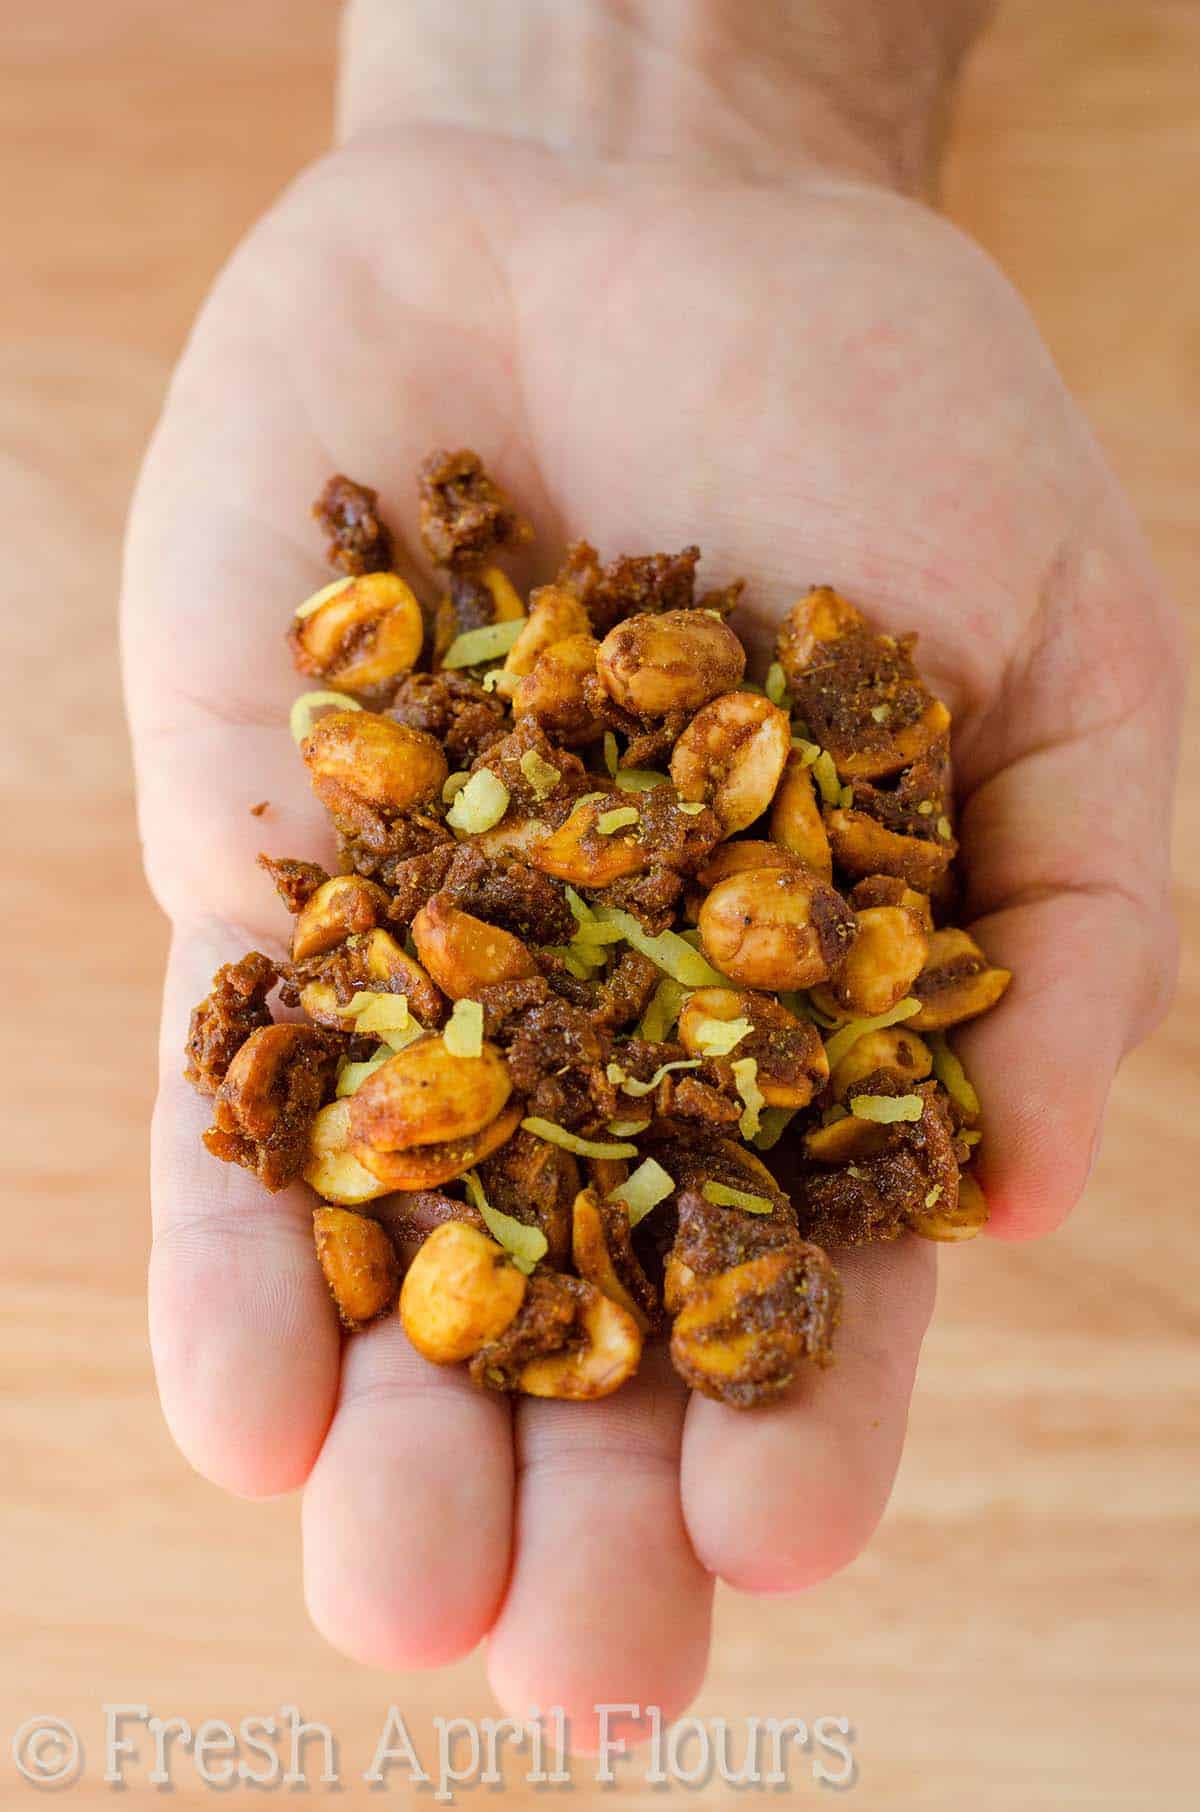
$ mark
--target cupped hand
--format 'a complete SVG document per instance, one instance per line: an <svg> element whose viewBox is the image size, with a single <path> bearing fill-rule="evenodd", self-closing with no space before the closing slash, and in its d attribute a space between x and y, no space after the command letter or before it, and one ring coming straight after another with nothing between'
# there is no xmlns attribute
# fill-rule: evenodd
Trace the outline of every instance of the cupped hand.
<svg viewBox="0 0 1200 1812"><path fill-rule="evenodd" d="M899 1456L916 1356L933 1298L933 1248L913 1239L841 1255L847 1304L835 1368L802 1378L776 1407L743 1414L686 1394L655 1350L631 1387L588 1407L494 1397L416 1357L394 1317L343 1346L313 1253L307 1189L274 1196L200 1147L207 1110L180 1078L187 1013L220 961L282 941L284 918L254 854L323 855L330 837L285 727L297 684L282 639L293 606L326 578L308 503L335 469L376 486L418 584L413 475L429 447L474 445L536 524L524 580L551 574L568 539L586 533L607 556L701 543L706 583L748 577L740 626L765 660L780 612L809 583L832 582L891 630L919 630L923 665L953 710L970 923L990 957L1015 972L1010 994L959 1042L985 1103L982 1176L996 1236L1022 1238L1059 1224L1085 1185L1116 1065L1162 1009L1172 970L1172 930L1164 899L1166 827L1182 666L1178 638L1127 507L1018 300L981 254L925 209L853 181L799 176L785 189L654 167L574 163L529 145L430 127L367 136L305 174L243 245L215 288L179 369L144 471L130 528L125 609L126 657L149 878L174 923L154 1145L153 1345L166 1415L183 1452L212 1480L251 1496L304 1486L305 1573L313 1619L348 1654L386 1666L433 1666L487 1641L491 1679L509 1709L564 1703L585 1746L596 1702L627 1699L677 1712L703 1676L713 1578L753 1591L796 1590L850 1561L880 1517Z"/></svg>

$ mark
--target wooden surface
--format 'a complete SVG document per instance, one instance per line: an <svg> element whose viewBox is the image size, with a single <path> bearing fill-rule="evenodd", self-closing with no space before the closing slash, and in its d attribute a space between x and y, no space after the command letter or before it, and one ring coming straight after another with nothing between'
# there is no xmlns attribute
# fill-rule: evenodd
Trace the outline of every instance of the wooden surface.
<svg viewBox="0 0 1200 1812"><path fill-rule="evenodd" d="M41 1803L8 1760L11 1729L36 1712L77 1721L88 1763L67 1804L102 1806L101 1703L128 1699L196 1720L298 1705L339 1732L350 1805L389 1700L402 1705L419 1746L434 1716L492 1711L477 1658L437 1674L386 1678L339 1659L307 1627L299 1596L296 1502L252 1506L224 1498L191 1474L169 1443L155 1405L144 1327L145 1151L163 925L141 882L113 638L120 526L133 473L181 336L214 268L258 208L327 137L334 8L322 0L222 0L189 9L143 0L45 0L10 29L1 75L7 228L0 394L8 678L2 763L9 864L4 1068L6 1195L0 1701L0 1802ZM721 1596L703 1716L848 1714L856 1728L857 1804L920 1811L1181 1808L1196 1781L1198 1414L1196 1180L1200 1167L1196 1024L1200 1015L1200 725L1193 715L1177 844L1186 961L1174 1017L1119 1079L1103 1154L1086 1202L1066 1231L1035 1247L988 1246L948 1255L895 1500L878 1540L849 1572L802 1602ZM1017 280L1135 498L1196 633L1197 338L1200 9L1185 0L1012 0L969 71L948 179L948 204ZM603 1802L645 1808L663 1803L626 1768ZM172 1804L212 1803L185 1763ZM602 1803L583 1764L570 1805ZM797 1767L798 1801L820 1797Z"/></svg>

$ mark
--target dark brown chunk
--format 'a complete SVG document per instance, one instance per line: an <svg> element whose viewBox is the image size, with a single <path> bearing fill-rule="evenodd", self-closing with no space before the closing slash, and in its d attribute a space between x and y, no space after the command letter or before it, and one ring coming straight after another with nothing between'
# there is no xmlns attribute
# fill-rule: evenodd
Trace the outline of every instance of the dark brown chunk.
<svg viewBox="0 0 1200 1812"><path fill-rule="evenodd" d="M544 1118L571 1130L589 1133L600 1129L616 1115L621 1101L605 1074L609 1041L589 1011L554 996L520 1014L506 1054L514 1093L526 1098L527 1114Z"/></svg>
<svg viewBox="0 0 1200 1812"><path fill-rule="evenodd" d="M410 674L401 682L384 716L433 736L442 744L453 769L464 769L506 733L505 703L469 677L444 672L435 674Z"/></svg>
<svg viewBox="0 0 1200 1812"><path fill-rule="evenodd" d="M673 555L662 553L640 556L620 556L606 566L601 566L596 550L584 540L572 544L554 583L572 592L583 603L597 638L602 638L616 623L633 614L688 608L694 604L695 570L701 550L692 545Z"/></svg>
<svg viewBox="0 0 1200 1812"><path fill-rule="evenodd" d="M478 455L469 449L435 452L422 463L419 475L419 517L422 542L430 559L438 566L469 568L483 563L497 547L517 547L531 539L531 527L516 513L504 492L488 475Z"/></svg>
<svg viewBox="0 0 1200 1812"><path fill-rule="evenodd" d="M569 940L574 931L574 920L561 885L517 858L501 855L489 858L477 847L466 843L457 849L447 870L442 889L459 908L480 919L506 929L530 944L560 944Z"/></svg>
<svg viewBox="0 0 1200 1812"><path fill-rule="evenodd" d="M636 950L628 949L621 955L614 969L601 986L596 1003L596 1020L611 1030L623 1028L640 1020L656 990L662 974L651 960Z"/></svg>
<svg viewBox="0 0 1200 1812"><path fill-rule="evenodd" d="M377 492L338 473L329 479L313 507L312 513L328 537L327 558L332 565L351 575L390 570L393 556L391 535L379 517Z"/></svg>
<svg viewBox="0 0 1200 1812"><path fill-rule="evenodd" d="M470 1362L470 1375L476 1384L499 1390L516 1390L523 1367L532 1360L583 1343L586 1337L580 1317L589 1297L588 1287L577 1279L550 1270L534 1272L517 1315L498 1339L481 1349Z"/></svg>
<svg viewBox="0 0 1200 1812"><path fill-rule="evenodd" d="M308 1025L276 1025L269 1030L272 1039L288 1034L290 1047L285 1060L278 1065L274 1084L265 1099L253 1087L239 1088L236 1070L226 1075L214 1102L214 1125L203 1134L204 1144L214 1157L250 1169L270 1192L278 1191L298 1177L306 1161L309 1131L313 1118L331 1094L342 1041Z"/></svg>
<svg viewBox="0 0 1200 1812"><path fill-rule="evenodd" d="M273 1023L266 1001L280 974L277 964L261 953L251 952L235 963L223 965L214 976L212 991L192 1012L186 1044L185 1078L202 1094L215 1096L238 1050L255 1030Z"/></svg>
<svg viewBox="0 0 1200 1812"><path fill-rule="evenodd" d="M570 1251L572 1202L580 1187L579 1165L573 1156L562 1148L520 1129L492 1156L479 1166L480 1179L491 1206L526 1224L537 1226L546 1236L548 1248L544 1262L557 1269L565 1265Z"/></svg>
<svg viewBox="0 0 1200 1812"><path fill-rule="evenodd" d="M273 858L261 853L257 858L259 866L268 873L281 899L291 914L298 915L306 903L321 885L330 878L326 870L318 864L287 858Z"/></svg>

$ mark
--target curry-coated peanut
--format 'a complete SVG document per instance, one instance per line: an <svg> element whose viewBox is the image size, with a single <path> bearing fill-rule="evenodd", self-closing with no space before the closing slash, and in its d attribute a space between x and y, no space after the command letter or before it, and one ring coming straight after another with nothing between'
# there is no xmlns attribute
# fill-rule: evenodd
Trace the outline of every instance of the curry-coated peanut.
<svg viewBox="0 0 1200 1812"><path fill-rule="evenodd" d="M932 1204L908 1213L905 1223L921 1237L942 1242L962 1241L975 1237L988 1221L987 1203L979 1183L968 1169L958 1175L956 1199L950 1200L940 1193Z"/></svg>
<svg viewBox="0 0 1200 1812"><path fill-rule="evenodd" d="M771 837L777 845L799 857L817 874L827 881L832 878L832 852L817 799L811 764L805 764L801 751L792 749L773 801L769 825Z"/></svg>
<svg viewBox="0 0 1200 1812"><path fill-rule="evenodd" d="M504 668L507 673L520 677L531 674L539 658L546 650L568 638L590 636L590 621L583 605L572 593L563 588L551 585L536 592L531 599L529 615L520 633L505 659Z"/></svg>
<svg viewBox="0 0 1200 1812"><path fill-rule="evenodd" d="M913 837L891 830L864 812L840 807L825 811L823 818L834 860L846 873L855 878L875 874L885 874L902 879L915 889L927 894L936 890L948 867L956 846L944 840L935 841Z"/></svg>
<svg viewBox="0 0 1200 1812"><path fill-rule="evenodd" d="M500 1245L485 1234L463 1222L447 1221L430 1233L419 1248L406 1273L400 1295L399 1310L403 1327L414 1348L434 1364L462 1363L504 1332L520 1309L527 1288L525 1276L509 1260Z"/></svg>
<svg viewBox="0 0 1200 1812"><path fill-rule="evenodd" d="M724 622L702 610L676 610L631 616L616 625L601 642L596 669L604 689L617 705L641 717L659 717L677 711L694 711L738 684L744 674L746 657L741 643Z"/></svg>
<svg viewBox="0 0 1200 1812"><path fill-rule="evenodd" d="M599 828L613 810L638 810L636 796L614 792L599 798L586 799L576 806L564 823L538 845L532 856L533 864L544 872L577 887L602 888L620 879L645 872L652 863L654 852L641 841L636 821L607 833Z"/></svg>
<svg viewBox="0 0 1200 1812"><path fill-rule="evenodd" d="M840 1102L855 1083L879 1070L889 1071L907 1082L923 1082L932 1072L932 1054L927 1044L905 1024L863 1033L835 1067L830 1078L831 1089L835 1099Z"/></svg>
<svg viewBox="0 0 1200 1812"><path fill-rule="evenodd" d="M511 701L514 720L531 716L561 745L569 747L593 742L602 735L604 726L588 702L584 684L595 671L598 644L590 632L563 637L542 651L527 674L518 681Z"/></svg>
<svg viewBox="0 0 1200 1812"><path fill-rule="evenodd" d="M772 996L759 992L712 987L697 989L688 996L680 1012L677 1036L691 1055L707 1056L706 1022L747 1020L751 1029L727 1054L735 1059L753 1058L757 1064L756 1081L767 1105L793 1109L807 1105L828 1078L829 1069L821 1036L812 1021L799 1019Z"/></svg>
<svg viewBox="0 0 1200 1812"><path fill-rule="evenodd" d="M631 1247L627 1213L623 1206L603 1205L594 1186L578 1191L572 1207L571 1256L577 1273L629 1313L644 1336L655 1323L655 1294Z"/></svg>
<svg viewBox="0 0 1200 1812"><path fill-rule="evenodd" d="M295 922L291 952L293 961L300 962L333 949L351 936L369 931L386 917L389 897L383 888L359 875L335 875L319 886L302 907Z"/></svg>
<svg viewBox="0 0 1200 1812"><path fill-rule="evenodd" d="M670 1354L676 1370L692 1388L718 1400L745 1404L767 1402L787 1388L804 1358L826 1364L841 1297L836 1276L817 1248L798 1244L769 1251L696 1284L687 1295L674 1321Z"/></svg>
<svg viewBox="0 0 1200 1812"><path fill-rule="evenodd" d="M447 760L436 740L426 733L368 711L332 711L319 718L300 749L314 783L327 782L376 808L397 812L425 802L439 794L448 774Z"/></svg>
<svg viewBox="0 0 1200 1812"><path fill-rule="evenodd" d="M950 712L940 699L930 698L918 718L911 723L878 735L878 746L850 751L840 750L835 752L837 771L842 779L878 780L897 773L926 755L940 739L947 735L951 724Z"/></svg>
<svg viewBox="0 0 1200 1812"><path fill-rule="evenodd" d="M710 891L699 912L699 927L703 949L710 961L733 981L747 987L780 990L806 989L823 981L843 960L855 936L855 919L837 892L817 878L783 869L754 869L732 874Z"/></svg>
<svg viewBox="0 0 1200 1812"><path fill-rule="evenodd" d="M313 1213L313 1227L317 1256L344 1326L355 1331L394 1307L400 1285L400 1267L391 1238L380 1222L339 1206L322 1206Z"/></svg>
<svg viewBox="0 0 1200 1812"><path fill-rule="evenodd" d="M351 1207L378 1198L387 1192L387 1186L361 1164L351 1151L350 1098L340 1098L321 1108L310 1125L307 1158L302 1174L305 1181L326 1201Z"/></svg>
<svg viewBox="0 0 1200 1812"><path fill-rule="evenodd" d="M947 928L933 932L929 939L925 964L911 986L911 992L921 1003L921 1010L907 1023L919 1031L939 1030L977 1016L996 1005L1013 979L1009 970L991 966L977 943L962 929Z"/></svg>
<svg viewBox="0 0 1200 1812"><path fill-rule="evenodd" d="M710 803L727 837L753 823L770 805L791 750L789 715L761 695L733 691L723 694L699 710L677 740L670 761L670 776L682 800Z"/></svg>
<svg viewBox="0 0 1200 1812"><path fill-rule="evenodd" d="M840 1008L868 1017L884 1013L905 998L925 961L929 940L923 924L904 906L881 906L862 909L855 914L857 933L844 961L829 983L829 989Z"/></svg>
<svg viewBox="0 0 1200 1812"><path fill-rule="evenodd" d="M289 1023L276 1023L253 1031L235 1055L218 1090L213 1115L220 1129L260 1143L270 1138L276 1129L287 1098L287 1078L290 1067L308 1051L317 1052L325 1042L322 1034L309 1025Z"/></svg>
<svg viewBox="0 0 1200 1812"><path fill-rule="evenodd" d="M523 1103L511 1102L491 1121L479 1131L466 1137L412 1146L402 1150L381 1150L351 1136L351 1153L364 1168L377 1178L385 1191L414 1191L436 1189L474 1169L507 1141L517 1129L524 1112Z"/></svg>
<svg viewBox="0 0 1200 1812"><path fill-rule="evenodd" d="M404 995L415 1018L428 1028L440 1024L445 1014L445 1001L421 963L408 956L392 934L379 927L347 941L346 949L359 988L364 991ZM302 986L299 1003L310 1018L320 1025L343 1030L348 1027L348 1002L342 1001L332 983L318 977Z"/></svg>
<svg viewBox="0 0 1200 1812"><path fill-rule="evenodd" d="M778 658L789 676L809 667L819 645L835 642L848 634L865 630L865 620L859 610L830 586L814 587L790 607L778 636Z"/></svg>
<svg viewBox="0 0 1200 1812"><path fill-rule="evenodd" d="M523 1393L542 1398L589 1400L609 1395L623 1384L637 1371L643 1344L641 1328L629 1311L586 1280L579 1280L583 1299L578 1315L581 1343L529 1360L518 1374L517 1387Z"/></svg>
<svg viewBox="0 0 1200 1812"><path fill-rule="evenodd" d="M885 1149L889 1141L889 1127L848 1115L842 1118L812 1128L804 1134L804 1155L814 1162L833 1166L866 1160L877 1155Z"/></svg>
<svg viewBox="0 0 1200 1812"><path fill-rule="evenodd" d="M442 991L454 1000L477 997L480 989L501 982L531 978L539 973L536 962L524 943L514 935L455 906L445 894L434 895L412 920L411 932L420 960Z"/></svg>
<svg viewBox="0 0 1200 1812"><path fill-rule="evenodd" d="M295 662L301 672L324 680L343 691L367 691L412 670L419 656L425 631L420 606L408 585L394 572L381 571L362 574L332 593L312 612L294 621L289 637Z"/></svg>
<svg viewBox="0 0 1200 1812"><path fill-rule="evenodd" d="M934 929L930 896L913 888L901 878L880 874L863 877L856 882L849 895L849 903L856 912L877 906L904 906L920 921L927 934Z"/></svg>
<svg viewBox="0 0 1200 1812"><path fill-rule="evenodd" d="M491 1123L507 1103L512 1088L504 1060L497 1048L485 1042L478 1057L455 1056L448 1050L441 1035L432 1035L407 1046L367 1077L351 1098L350 1127L357 1146L366 1145L379 1152L403 1152L411 1147L468 1139Z"/></svg>
<svg viewBox="0 0 1200 1812"><path fill-rule="evenodd" d="M506 574L499 567L489 566L480 571L452 571L448 576L448 588L439 601L434 618L433 641L434 670L440 669L445 655L452 642L465 628L523 619L526 613L521 599ZM470 605L469 613L464 611L463 605Z"/></svg>
<svg viewBox="0 0 1200 1812"><path fill-rule="evenodd" d="M729 876L750 869L784 869L796 872L810 872L808 865L792 852L771 841L752 839L740 839L719 844L698 871L696 878L702 889L709 890Z"/></svg>

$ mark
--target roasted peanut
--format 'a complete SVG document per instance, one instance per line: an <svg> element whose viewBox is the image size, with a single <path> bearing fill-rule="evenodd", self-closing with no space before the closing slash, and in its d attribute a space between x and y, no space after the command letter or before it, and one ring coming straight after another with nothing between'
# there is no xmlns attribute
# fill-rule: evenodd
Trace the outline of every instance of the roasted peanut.
<svg viewBox="0 0 1200 1812"><path fill-rule="evenodd" d="M362 574L326 598L314 611L294 621L289 639L297 667L306 674L326 680L335 687L352 692L368 691L413 669L421 650L424 629L420 606L407 584L394 572L380 571Z"/></svg>
<svg viewBox="0 0 1200 1812"><path fill-rule="evenodd" d="M949 1200L940 1194L935 1202L907 1215L906 1224L921 1237L942 1242L963 1241L974 1237L981 1231L988 1219L986 1199L977 1181L970 1171L963 1170L958 1177L956 1199Z"/></svg>
<svg viewBox="0 0 1200 1812"><path fill-rule="evenodd" d="M726 836L746 828L769 807L791 750L789 716L764 697L753 693L729 692L705 705L678 738L670 762L670 775L681 799L711 804Z"/></svg>
<svg viewBox="0 0 1200 1812"><path fill-rule="evenodd" d="M292 944L292 959L300 962L333 949L351 936L371 930L386 916L390 896L380 886L358 875L339 875L331 878L318 887L301 909L295 923Z"/></svg>
<svg viewBox="0 0 1200 1812"><path fill-rule="evenodd" d="M541 651L529 672L518 682L511 701L514 719L533 716L548 734L567 747L589 743L599 738L605 728L588 703L584 682L595 672L598 644L591 634L570 635Z"/></svg>
<svg viewBox="0 0 1200 1812"><path fill-rule="evenodd" d="M745 653L739 640L723 621L700 610L672 610L656 615L644 614L628 617L611 629L600 645L596 669L604 689L617 705L641 717L660 717L676 711L694 711L740 682L745 669Z"/></svg>
<svg viewBox="0 0 1200 1812"><path fill-rule="evenodd" d="M878 906L903 906L915 916L927 933L933 931L933 917L929 896L911 887L903 879L882 874L867 876L857 881L849 896L849 903L856 912Z"/></svg>
<svg viewBox="0 0 1200 1812"><path fill-rule="evenodd" d="M830 1075L820 1034L811 1021L799 1019L768 994L711 987L699 989L689 995L680 1013L677 1036L691 1054L705 1056L704 1021L749 1020L751 1029L729 1054L737 1058L753 1058L757 1065L757 1083L767 1105L795 1109L808 1104Z"/></svg>
<svg viewBox="0 0 1200 1812"><path fill-rule="evenodd" d="M758 869L732 874L709 892L700 910L699 926L703 948L710 961L732 980L747 987L783 990L808 988L824 980L843 959L854 937L854 917L834 889L812 877L782 869Z"/></svg>
<svg viewBox="0 0 1200 1812"><path fill-rule="evenodd" d="M810 1129L804 1136L805 1155L814 1162L834 1166L861 1161L879 1154L888 1145L889 1131L888 1127L848 1115Z"/></svg>
<svg viewBox="0 0 1200 1812"><path fill-rule="evenodd" d="M867 814L853 809L835 808L824 813L825 827L835 862L854 878L883 873L903 880L927 895L936 890L949 864L953 852L949 843L908 836L889 829Z"/></svg>
<svg viewBox="0 0 1200 1812"><path fill-rule="evenodd" d="M840 1291L834 1271L818 1248L798 1243L767 1252L695 1285L676 1316L670 1341L674 1367L691 1387L715 1399L744 1406L769 1401L787 1389L804 1358L828 1364L831 1337L838 1318Z"/></svg>
<svg viewBox="0 0 1200 1812"><path fill-rule="evenodd" d="M454 1364L468 1359L507 1328L521 1307L527 1288L525 1276L509 1260L500 1245L485 1234L459 1221L447 1221L428 1235L411 1262L400 1293L399 1312L404 1329L415 1349L434 1364Z"/></svg>
<svg viewBox="0 0 1200 1812"><path fill-rule="evenodd" d="M860 611L831 587L823 586L812 589L790 607L778 637L778 656L789 678L809 667L819 645L832 643L851 633L865 631L866 623Z"/></svg>
<svg viewBox="0 0 1200 1812"><path fill-rule="evenodd" d="M528 618L505 660L505 671L520 678L532 674L540 656L553 646L569 638L591 637L591 624L582 603L568 590L551 584L532 595Z"/></svg>
<svg viewBox="0 0 1200 1812"><path fill-rule="evenodd" d="M627 1212L622 1206L602 1202L594 1188L579 1190L573 1202L571 1252L576 1272L629 1314L644 1335L657 1323L656 1295L632 1249Z"/></svg>
<svg viewBox="0 0 1200 1812"><path fill-rule="evenodd" d="M828 882L832 876L832 856L828 837L817 800L811 765L805 763L800 750L791 750L771 808L770 835L776 844L800 858L812 871Z"/></svg>
<svg viewBox="0 0 1200 1812"><path fill-rule="evenodd" d="M439 1025L445 1014L445 1000L422 965L409 956L390 933L378 928L347 941L346 949L356 990L404 995L415 1018L428 1029ZM319 977L302 986L299 1002L309 1017L322 1026L345 1030L348 1024L346 1007L332 983Z"/></svg>
<svg viewBox="0 0 1200 1812"><path fill-rule="evenodd" d="M974 1017L997 1005L1012 979L1010 970L992 967L976 942L962 929L948 928L934 932L929 939L925 964L910 988L913 995L921 1001L921 1011L907 1023L920 1032L942 1029Z"/></svg>
<svg viewBox="0 0 1200 1812"><path fill-rule="evenodd" d="M568 1259L571 1241L571 1209L580 1185L579 1163L571 1153L520 1128L494 1155L481 1164L479 1174L488 1200L493 1207L538 1227L547 1240L545 1264L560 1269Z"/></svg>
<svg viewBox="0 0 1200 1812"><path fill-rule="evenodd" d="M449 646L464 629L520 619L525 616L524 605L506 574L494 565L480 571L466 570L449 572L448 589L439 601L434 618L433 652L435 669L440 669Z"/></svg>
<svg viewBox="0 0 1200 1812"><path fill-rule="evenodd" d="M214 1157L251 1169L265 1187L274 1192L295 1180L304 1166L311 1123L332 1086L336 1062L335 1048L325 1034L309 1024L274 1024L255 1030L236 1053L216 1094L213 1107L214 1123L203 1136L206 1147Z"/></svg>
<svg viewBox="0 0 1200 1812"><path fill-rule="evenodd" d="M484 1043L479 1057L452 1056L442 1037L435 1034L407 1046L370 1075L351 1098L350 1127L357 1148L365 1145L377 1152L402 1152L412 1147L467 1139L489 1125L502 1110L512 1090L504 1059L494 1045Z"/></svg>
<svg viewBox="0 0 1200 1812"><path fill-rule="evenodd" d="M329 1103L318 1112L309 1129L307 1156L302 1173L304 1180L326 1201L353 1207L384 1195L388 1187L362 1165L352 1153L349 1121L350 1098L342 1098Z"/></svg>
<svg viewBox="0 0 1200 1812"><path fill-rule="evenodd" d="M527 947L510 933L454 906L446 895L437 894L416 914L411 927L413 940L421 960L439 986L453 1000L476 997L482 988L501 982L524 979L540 973Z"/></svg>
<svg viewBox="0 0 1200 1812"><path fill-rule="evenodd" d="M217 1093L216 1119L224 1130L235 1131L254 1141L265 1141L276 1131L286 1100L286 1078L299 1053L321 1049L322 1035L304 1024L276 1023L253 1031L237 1052Z"/></svg>
<svg viewBox="0 0 1200 1812"><path fill-rule="evenodd" d="M720 843L698 871L696 878L703 889L710 890L730 875L752 869L778 869L804 873L809 872L808 865L790 851L771 841L746 839Z"/></svg>
<svg viewBox="0 0 1200 1812"><path fill-rule="evenodd" d="M341 1319L348 1329L356 1331L394 1306L400 1286L400 1266L389 1234L376 1220L340 1207L323 1206L313 1213L313 1226L317 1255Z"/></svg>
<svg viewBox="0 0 1200 1812"><path fill-rule="evenodd" d="M583 1342L529 1361L518 1374L518 1389L524 1393L535 1397L576 1400L596 1399L614 1392L636 1372L642 1349L642 1333L635 1318L623 1307L586 1280L578 1280L585 1295L578 1314L578 1326Z"/></svg>
<svg viewBox="0 0 1200 1812"><path fill-rule="evenodd" d="M620 879L643 873L652 863L653 853L640 839L638 821L606 834L598 828L606 814L619 809L639 810L636 796L613 792L578 804L563 824L538 845L531 858L537 868L577 887L602 888Z"/></svg>
<svg viewBox="0 0 1200 1812"><path fill-rule="evenodd" d="M315 787L324 782L372 806L396 813L439 795L448 773L446 758L435 739L427 734L368 711L332 711L320 718L300 747Z"/></svg>
<svg viewBox="0 0 1200 1812"><path fill-rule="evenodd" d="M829 984L829 991L841 1009L867 1016L881 1015L906 997L925 960L929 941L924 927L906 907L898 906L869 907L854 914L857 931L846 957Z"/></svg>
<svg viewBox="0 0 1200 1812"><path fill-rule="evenodd" d="M887 1071L913 1083L925 1080L932 1073L932 1054L927 1044L904 1024L862 1034L833 1070L830 1081L834 1098L840 1102L854 1084L877 1071Z"/></svg>
<svg viewBox="0 0 1200 1812"><path fill-rule="evenodd" d="M488 1124L476 1133L462 1138L412 1146L403 1150L387 1151L377 1150L364 1141L352 1142L353 1154L379 1181L386 1191L410 1191L435 1189L475 1168L501 1146L517 1130L524 1108L518 1101L507 1106ZM350 1097L348 1106L358 1097Z"/></svg>

